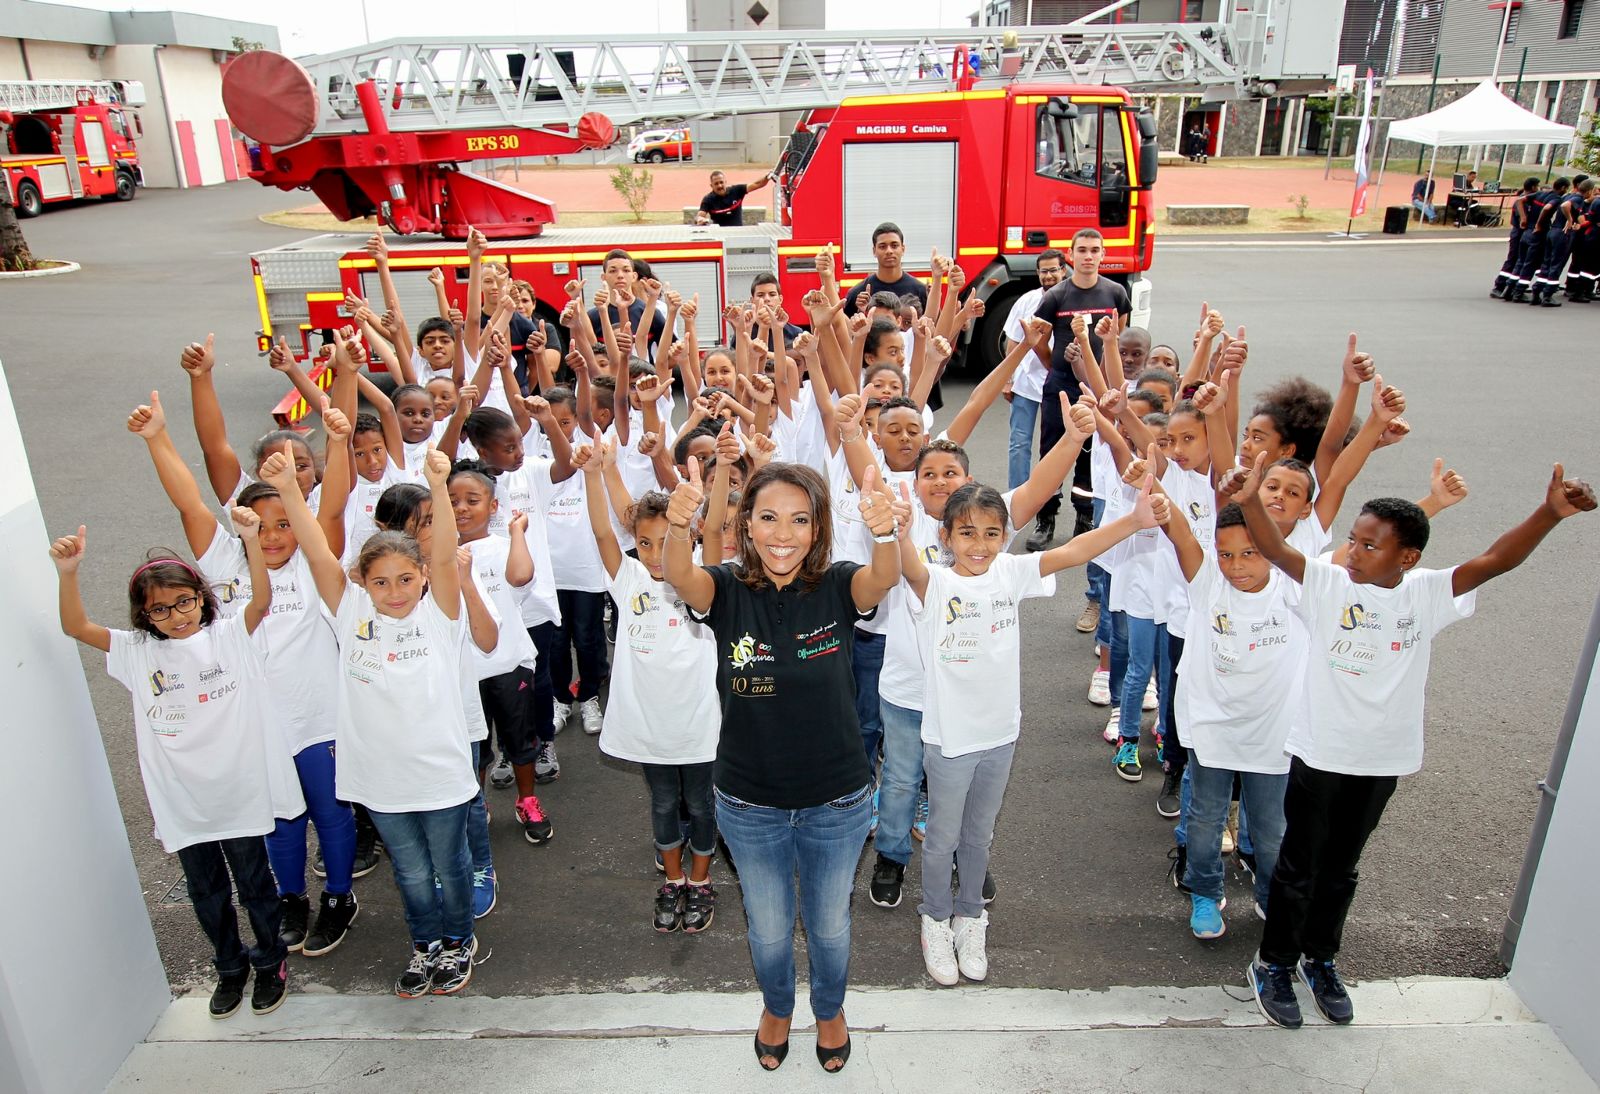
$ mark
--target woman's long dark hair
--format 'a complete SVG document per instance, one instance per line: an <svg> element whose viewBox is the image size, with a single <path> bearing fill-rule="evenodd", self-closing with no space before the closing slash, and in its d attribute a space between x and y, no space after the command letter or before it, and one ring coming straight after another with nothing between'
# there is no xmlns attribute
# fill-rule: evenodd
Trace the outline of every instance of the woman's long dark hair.
<svg viewBox="0 0 1600 1094"><path fill-rule="evenodd" d="M808 496L811 512L813 539L797 573L797 578L808 591L822 580L830 565L832 538L832 517L828 485L818 472L807 466L793 463L772 462L759 469L746 484L739 504L735 531L738 547L738 575L749 587L758 588L771 583L749 533L752 513L763 490L771 484L788 484L801 490Z"/></svg>

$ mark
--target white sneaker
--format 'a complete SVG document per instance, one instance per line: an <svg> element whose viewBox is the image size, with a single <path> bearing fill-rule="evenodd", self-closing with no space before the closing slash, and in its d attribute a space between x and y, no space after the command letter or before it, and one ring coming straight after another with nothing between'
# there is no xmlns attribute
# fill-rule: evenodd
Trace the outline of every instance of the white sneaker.
<svg viewBox="0 0 1600 1094"><path fill-rule="evenodd" d="M1104 740L1109 743L1116 743L1120 736L1120 708L1113 708L1102 735Z"/></svg>
<svg viewBox="0 0 1600 1094"><path fill-rule="evenodd" d="M931 978L940 985L951 986L958 983L960 972L954 946L952 930L948 923L935 920L926 915L921 915L921 943L926 968Z"/></svg>
<svg viewBox="0 0 1600 1094"><path fill-rule="evenodd" d="M595 736L601 734L603 723L603 715L598 697L593 697L578 704L578 712L580 716L584 733L590 736Z"/></svg>
<svg viewBox="0 0 1600 1094"><path fill-rule="evenodd" d="M1111 702L1109 683L1110 670L1097 668L1093 673L1088 692L1088 701L1095 705L1108 706Z"/></svg>
<svg viewBox="0 0 1600 1094"><path fill-rule="evenodd" d="M1141 706L1143 711L1153 711L1157 709L1159 702L1157 686L1153 677L1148 684L1143 699Z"/></svg>
<svg viewBox="0 0 1600 1094"><path fill-rule="evenodd" d="M986 930L990 920L986 911L976 918L956 916L952 920L952 935L960 974L973 982L986 980L988 968L986 949Z"/></svg>

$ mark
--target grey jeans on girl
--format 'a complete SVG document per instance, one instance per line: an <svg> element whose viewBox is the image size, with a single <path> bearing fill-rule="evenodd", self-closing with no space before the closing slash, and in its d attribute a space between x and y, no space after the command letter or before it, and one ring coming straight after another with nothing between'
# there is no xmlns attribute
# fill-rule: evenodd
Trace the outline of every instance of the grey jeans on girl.
<svg viewBox="0 0 1600 1094"><path fill-rule="evenodd" d="M977 919L983 912L982 888L988 870L989 850L1010 772L1015 742L998 747L951 758L944 756L937 745L924 744L924 768L928 786L929 816L923 850L923 899L917 911L942 922L954 915ZM952 866L960 867L960 890L952 900Z"/></svg>

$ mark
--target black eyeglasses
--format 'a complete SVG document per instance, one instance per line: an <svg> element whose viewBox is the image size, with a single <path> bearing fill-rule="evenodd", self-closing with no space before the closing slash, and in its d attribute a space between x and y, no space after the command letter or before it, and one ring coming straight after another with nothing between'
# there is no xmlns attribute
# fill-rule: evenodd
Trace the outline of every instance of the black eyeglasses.
<svg viewBox="0 0 1600 1094"><path fill-rule="evenodd" d="M159 621L168 618L174 610L181 612L187 612L191 610L200 602L200 597L190 595L179 598L173 605L158 605L145 609L145 616L152 621Z"/></svg>

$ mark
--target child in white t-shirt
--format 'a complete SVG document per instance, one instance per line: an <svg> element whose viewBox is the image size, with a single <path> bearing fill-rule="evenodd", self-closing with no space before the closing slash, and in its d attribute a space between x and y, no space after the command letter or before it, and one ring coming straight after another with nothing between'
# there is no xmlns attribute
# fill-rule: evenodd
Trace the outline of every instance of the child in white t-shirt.
<svg viewBox="0 0 1600 1094"><path fill-rule="evenodd" d="M716 897L708 875L716 844L712 772L720 729L720 705L717 693L715 644L709 629L689 616L675 590L662 579L669 495L648 491L619 515L635 540L637 559L624 554L613 530L604 477L616 475L616 443L601 439L574 454L586 477L585 501L590 525L620 618L608 702L599 744L606 754L642 765L650 792L653 835L666 878L655 894L652 921L657 933L697 933L712 926ZM686 878L684 864L686 841L690 860ZM688 814L687 841L680 820Z"/></svg>
<svg viewBox="0 0 1600 1094"><path fill-rule="evenodd" d="M972 482L957 489L945 503L940 539L951 563L927 565L912 539L907 521L900 521L901 566L926 660L922 734L930 810L924 848L921 935L925 964L936 982L950 986L963 974L975 981L987 976L985 934L989 919L981 897L993 829L1004 795L1021 722L1020 600L1054 593L1054 572L1089 561L1107 547L1156 522L1147 480L1131 513L1045 553L1019 556L1005 553L1010 515L1004 498L992 488ZM960 892L951 901L952 866L960 866Z"/></svg>
<svg viewBox="0 0 1600 1094"><path fill-rule="evenodd" d="M219 982L209 1003L212 1018L227 1018L240 1007L252 967L256 970L251 1009L260 1015L278 1008L286 995L287 951L282 939L279 902L262 837L280 821L306 811L292 759L267 705L262 624L272 601L272 586L259 542L260 518L250 509L235 508L231 519L246 548L252 580L250 600L236 616L224 617L215 593L196 569L173 556L156 556L135 570L127 587L134 630L111 630L89 620L78 585L78 572L85 553L86 529L54 541L49 552L59 572L61 626L65 634L105 653L108 673L130 690L140 771L158 840L180 858L195 915L212 945ZM231 894L234 885L251 923L256 944L247 950L240 939ZM292 483L293 465L279 456Z"/></svg>
<svg viewBox="0 0 1600 1094"><path fill-rule="evenodd" d="M301 499L286 458L271 456L262 468L263 478L278 489L334 630L341 660L336 742L340 763L336 782L340 798L366 805L382 838L395 875L412 941L410 961L396 982L395 993L403 998L460 992L470 981L476 947L466 830L470 803L478 792L461 692L460 663L465 634L456 551L458 542L454 521L433 522L429 558L425 563L416 540L395 532L378 532L362 547L348 576ZM442 452L431 451L424 464L435 516L449 512L449 462Z"/></svg>
<svg viewBox="0 0 1600 1094"><path fill-rule="evenodd" d="M266 672L273 722L288 743L308 811L278 823L265 842L280 899L283 940L289 951L319 958L341 944L359 908L351 886L356 855L356 827L351 807L336 796L333 744L337 680L337 652L332 633L322 615L308 565L288 522L276 488L254 481L238 492L238 504L256 514L261 528L258 539L272 586L272 609L264 622ZM151 392L151 404L134 409L127 428L145 440L162 486L178 511L198 569L216 592L223 616L236 615L253 597L253 582L247 545L212 518L194 479L168 434L159 394ZM342 543L344 499L349 482L348 421L339 411L326 407L323 421L329 437L329 460L318 520L329 540ZM308 820L316 825L326 880L312 927L306 877ZM293 458L293 446L280 447L286 457Z"/></svg>
<svg viewBox="0 0 1600 1094"><path fill-rule="evenodd" d="M1264 916L1284 828L1283 802L1289 762L1283 746L1299 706L1308 635L1297 614L1300 589L1273 568L1253 542L1238 506L1229 504L1217 515L1213 549L1203 549L1185 520L1171 520L1164 526L1188 586L1188 634L1177 676L1175 707L1178 736L1190 755L1187 769L1185 872L1181 876L1191 898L1190 928L1196 938L1213 939L1224 934L1222 837L1237 776L1253 843L1257 911Z"/></svg>
<svg viewBox="0 0 1600 1094"><path fill-rule="evenodd" d="M1296 1029L1302 1021L1292 981L1297 972L1326 1019L1348 1024L1354 1011L1334 964L1354 890L1360 856L1401 776L1417 772L1422 762L1424 696L1433 639L1445 627L1474 613L1476 588L1521 564L1561 520L1597 507L1589 484L1566 478L1557 463L1539 508L1480 555L1449 570L1417 569L1429 532L1428 517L1416 504L1392 497L1367 501L1352 525L1343 566L1308 557L1286 544L1254 487L1266 470L1263 452L1239 495L1251 538L1270 561L1302 589L1299 612L1310 634L1303 707L1285 745L1292 758L1285 801L1287 828L1271 886L1266 928L1248 977L1264 1015L1276 1024Z"/></svg>

